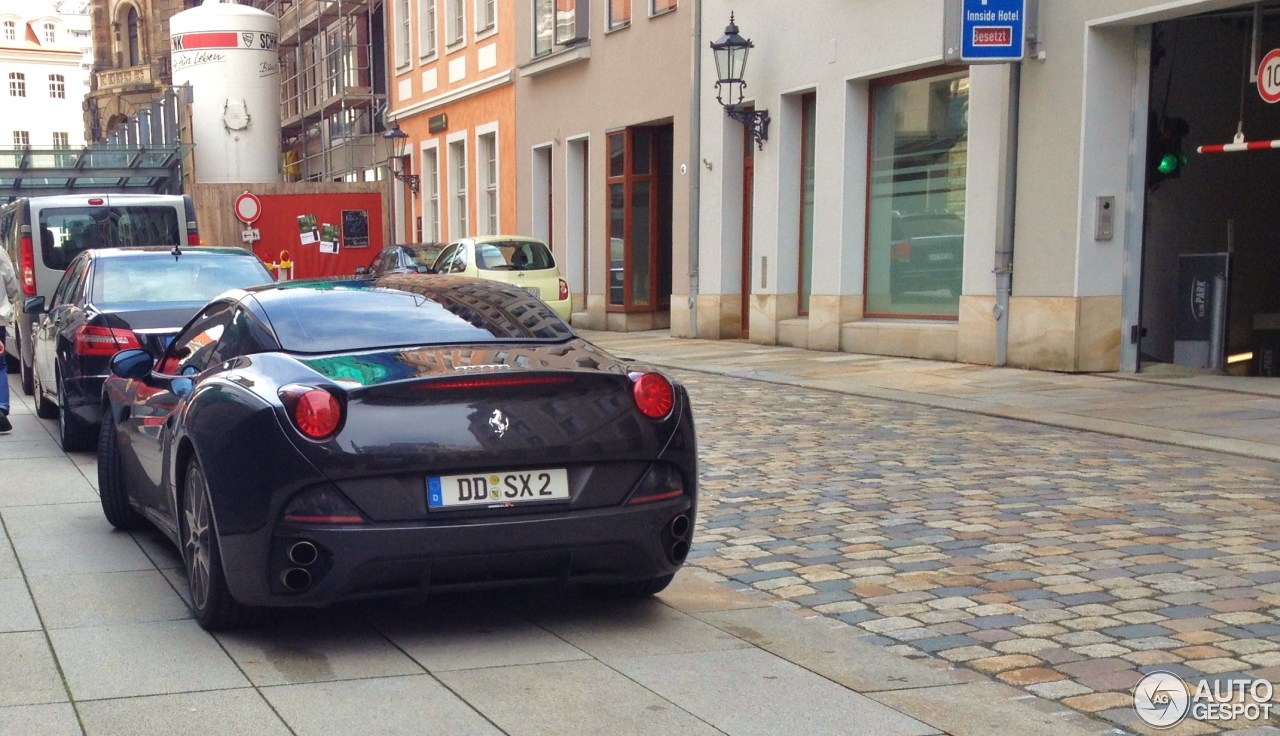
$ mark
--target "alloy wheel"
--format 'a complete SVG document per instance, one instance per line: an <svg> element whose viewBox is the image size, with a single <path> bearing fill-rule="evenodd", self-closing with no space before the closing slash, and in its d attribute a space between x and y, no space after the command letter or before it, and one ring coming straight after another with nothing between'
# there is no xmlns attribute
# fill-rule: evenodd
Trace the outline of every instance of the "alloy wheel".
<svg viewBox="0 0 1280 736"><path fill-rule="evenodd" d="M210 584L210 539L211 529L209 508L203 475L198 468L192 468L186 480L184 498L184 512L185 527L183 555L187 570L193 607L200 611L205 608L208 600Z"/></svg>

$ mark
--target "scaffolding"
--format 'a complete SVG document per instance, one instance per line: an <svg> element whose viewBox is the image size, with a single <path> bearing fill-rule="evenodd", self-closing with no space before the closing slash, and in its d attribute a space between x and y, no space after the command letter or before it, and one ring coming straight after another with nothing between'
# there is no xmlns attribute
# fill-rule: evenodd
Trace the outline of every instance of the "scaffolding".
<svg viewBox="0 0 1280 736"><path fill-rule="evenodd" d="M260 0L254 5L277 16L280 23L278 40L281 69L281 127L284 181L361 181L375 179L386 155L381 149L382 113L386 106L381 67L383 33L374 20L381 13L372 0Z"/></svg>

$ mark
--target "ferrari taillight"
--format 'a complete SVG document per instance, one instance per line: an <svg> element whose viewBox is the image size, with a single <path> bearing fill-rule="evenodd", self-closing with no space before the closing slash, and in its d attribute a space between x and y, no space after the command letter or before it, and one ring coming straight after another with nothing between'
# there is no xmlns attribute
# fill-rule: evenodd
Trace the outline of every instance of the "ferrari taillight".
<svg viewBox="0 0 1280 736"><path fill-rule="evenodd" d="M303 435L312 440L324 440L335 434L343 421L343 406L334 394L323 389L305 386L291 385L282 388L279 393L286 410L294 424Z"/></svg>
<svg viewBox="0 0 1280 736"><path fill-rule="evenodd" d="M562 278L563 279L559 279L559 300L564 300L569 298L570 294L569 286L566 280Z"/></svg>
<svg viewBox="0 0 1280 736"><path fill-rule="evenodd" d="M82 325L74 331L74 348L76 353L81 356L98 356L109 357L122 350L141 348L141 344L137 336L130 330L126 329L87 325Z"/></svg>
<svg viewBox="0 0 1280 736"><path fill-rule="evenodd" d="M33 246L33 241L31 235L23 235L20 240L20 268L24 296L33 296L37 294L35 278L35 270Z"/></svg>
<svg viewBox="0 0 1280 736"><path fill-rule="evenodd" d="M634 373L630 375L633 384L633 397L637 407L645 416L655 419L662 419L669 415L674 405L674 389L669 381L659 373Z"/></svg>

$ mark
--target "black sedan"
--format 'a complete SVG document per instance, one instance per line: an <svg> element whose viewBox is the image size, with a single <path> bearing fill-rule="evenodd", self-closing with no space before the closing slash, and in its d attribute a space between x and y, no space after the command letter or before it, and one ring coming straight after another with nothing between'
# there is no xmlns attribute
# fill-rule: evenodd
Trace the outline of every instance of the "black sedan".
<svg viewBox="0 0 1280 736"><path fill-rule="evenodd" d="M226 290L272 282L272 276L252 253L242 248L165 247L97 248L80 253L68 266L46 310L43 296L29 298L24 305L27 314L40 314L33 335L33 366L36 413L42 418L59 417L60 442L65 451L92 449L101 417L101 391L111 356L121 349L144 348L158 356L172 337L205 303Z"/></svg>
<svg viewBox="0 0 1280 736"><path fill-rule="evenodd" d="M151 521L180 548L188 574L193 612L205 628L236 626L259 606L320 606L336 601L461 587L574 582L612 594L647 596L664 589L689 552L696 507L697 464L694 426L686 391L660 373L620 360L576 336L556 314L522 288L495 282L448 276L403 274L376 278L292 282L225 293L196 315L157 362L143 350L127 350L113 357L99 444L98 470L102 506L109 523L126 530Z"/></svg>

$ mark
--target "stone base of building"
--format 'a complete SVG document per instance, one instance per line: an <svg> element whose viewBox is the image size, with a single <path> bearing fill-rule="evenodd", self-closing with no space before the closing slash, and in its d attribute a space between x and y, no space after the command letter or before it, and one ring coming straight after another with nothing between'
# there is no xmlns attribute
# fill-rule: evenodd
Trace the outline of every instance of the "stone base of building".
<svg viewBox="0 0 1280 736"><path fill-rule="evenodd" d="M995 296L962 296L956 321L862 319L862 296L812 296L808 316L796 315L796 295L752 295L748 337L751 343L836 352L859 353L994 365L997 358L997 323L993 313ZM1007 362L1011 367L1068 372L1107 372L1119 370L1122 315L1120 296L1098 297L1013 297L1010 302ZM739 295L699 295L697 303L697 338L714 340L742 338L741 301ZM673 295L669 323L672 337L693 337L687 296ZM648 329L645 315L609 313L607 325L593 329L629 330Z"/></svg>

